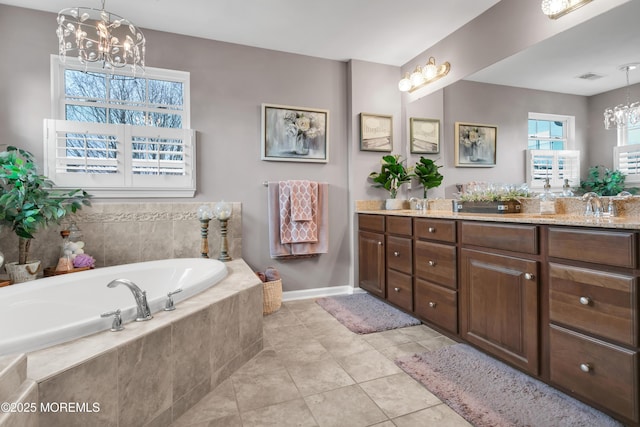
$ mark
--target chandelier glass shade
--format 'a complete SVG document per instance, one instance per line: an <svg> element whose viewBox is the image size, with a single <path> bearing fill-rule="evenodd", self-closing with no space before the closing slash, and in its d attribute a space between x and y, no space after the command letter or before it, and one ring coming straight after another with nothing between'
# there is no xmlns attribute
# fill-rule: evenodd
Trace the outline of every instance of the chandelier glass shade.
<svg viewBox="0 0 640 427"><path fill-rule="evenodd" d="M640 121L640 102L630 102L629 75L629 71L637 68L638 64L629 64L621 67L620 70L626 71L626 84L627 91L626 100L626 104L620 104L612 108L607 108L604 112L604 125L607 130L613 127L622 128L626 127L628 125L637 125Z"/></svg>
<svg viewBox="0 0 640 427"><path fill-rule="evenodd" d="M446 62L437 67L434 57L430 57L425 67L418 65L412 73L406 73L404 77L398 82L398 89L402 92L412 92L425 86L425 85L437 80L442 77L448 74L450 67L450 63Z"/></svg>
<svg viewBox="0 0 640 427"><path fill-rule="evenodd" d="M126 66L130 66L135 75L137 68L144 70L145 62L145 38L142 32L128 20L110 12L105 11L103 0L101 9L78 7L63 9L58 13L57 22L58 26L56 32L59 43L59 54L63 61L68 56L77 57L82 64L101 62L104 68L122 68Z"/></svg>
<svg viewBox="0 0 640 427"><path fill-rule="evenodd" d="M551 19L556 19L583 6L593 0L542 0L541 6L543 13Z"/></svg>

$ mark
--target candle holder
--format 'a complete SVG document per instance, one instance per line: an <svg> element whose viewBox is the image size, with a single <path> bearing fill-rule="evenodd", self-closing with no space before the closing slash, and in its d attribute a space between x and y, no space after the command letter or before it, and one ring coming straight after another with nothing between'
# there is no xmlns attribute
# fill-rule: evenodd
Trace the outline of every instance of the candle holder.
<svg viewBox="0 0 640 427"><path fill-rule="evenodd" d="M213 212L212 212L210 207L206 205L203 205L198 208L197 212L198 218L200 222L201 240L201 258L209 258L208 254L209 250L208 241L208 233L209 223L213 216Z"/></svg>
<svg viewBox="0 0 640 427"><path fill-rule="evenodd" d="M224 261L228 261L232 259L228 253L227 225L227 223L232 213L232 206L228 203L222 201L217 203L215 207L215 217L219 220L220 224L221 244L220 250L220 254L217 260Z"/></svg>

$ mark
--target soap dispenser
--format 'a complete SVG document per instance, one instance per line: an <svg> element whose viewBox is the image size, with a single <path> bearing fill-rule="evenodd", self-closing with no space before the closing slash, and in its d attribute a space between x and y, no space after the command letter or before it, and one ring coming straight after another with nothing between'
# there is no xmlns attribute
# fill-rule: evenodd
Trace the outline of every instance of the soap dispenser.
<svg viewBox="0 0 640 427"><path fill-rule="evenodd" d="M539 196L540 214L555 214L556 212L555 204L556 196L551 192L551 188L549 178L546 178L543 192Z"/></svg>
<svg viewBox="0 0 640 427"><path fill-rule="evenodd" d="M574 192L572 191L570 186L569 183L569 179L566 179L565 177L562 192L562 196L565 197L572 197L574 196Z"/></svg>

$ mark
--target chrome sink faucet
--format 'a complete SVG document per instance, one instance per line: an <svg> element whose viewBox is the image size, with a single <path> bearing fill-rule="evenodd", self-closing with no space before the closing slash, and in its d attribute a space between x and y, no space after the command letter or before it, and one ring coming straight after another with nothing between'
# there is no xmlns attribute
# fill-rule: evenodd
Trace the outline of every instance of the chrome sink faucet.
<svg viewBox="0 0 640 427"><path fill-rule="evenodd" d="M585 216L593 216L598 217L602 216L603 210L602 201L597 193L593 192L588 192L583 195L582 200L586 201L586 205Z"/></svg>
<svg viewBox="0 0 640 427"><path fill-rule="evenodd" d="M132 293L135 299L137 307L137 312L136 321L142 321L149 320L153 317L150 310L147 300L146 295L146 291L142 291L136 284L129 280L125 279L117 279L110 282L107 286L109 288L113 288L121 284L127 287Z"/></svg>

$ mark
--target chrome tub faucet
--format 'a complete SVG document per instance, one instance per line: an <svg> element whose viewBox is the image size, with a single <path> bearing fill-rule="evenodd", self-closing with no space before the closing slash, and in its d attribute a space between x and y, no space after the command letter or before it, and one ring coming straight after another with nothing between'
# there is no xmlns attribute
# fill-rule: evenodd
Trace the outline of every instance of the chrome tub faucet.
<svg viewBox="0 0 640 427"><path fill-rule="evenodd" d="M144 321L149 320L153 317L150 310L147 300L146 295L146 291L142 291L136 284L129 280L125 279L117 279L110 282L107 286L109 288L113 288L121 284L127 287L132 293L135 299L137 308L137 312L136 321Z"/></svg>

